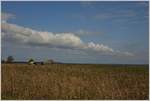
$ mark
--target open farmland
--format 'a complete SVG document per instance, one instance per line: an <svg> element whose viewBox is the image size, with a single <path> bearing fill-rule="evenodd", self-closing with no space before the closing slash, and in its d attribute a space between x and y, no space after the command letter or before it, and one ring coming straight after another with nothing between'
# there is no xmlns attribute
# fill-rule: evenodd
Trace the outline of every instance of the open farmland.
<svg viewBox="0 0 150 101"><path fill-rule="evenodd" d="M93 100L100 99L138 99L148 99L149 91L149 83L148 85L149 79L149 70L148 65L138 65L140 66L132 65L89 65L83 64L85 65L75 64L61 64L39 65L17 64L2 64L2 72L1 91L1 95L2 99L35 99L33 100L40 99L46 100L53 99L65 99L63 100L72 99L89 99Z"/></svg>

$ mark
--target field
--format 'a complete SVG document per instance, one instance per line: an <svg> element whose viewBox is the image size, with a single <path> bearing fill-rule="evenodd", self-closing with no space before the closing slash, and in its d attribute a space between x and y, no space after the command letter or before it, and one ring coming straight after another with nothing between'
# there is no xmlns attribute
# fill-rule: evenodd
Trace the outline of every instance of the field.
<svg viewBox="0 0 150 101"><path fill-rule="evenodd" d="M2 99L19 99L17 100L26 99L24 100L32 99L37 100L37 99L41 100L60 99L64 100L79 99L88 99L92 100L101 99L113 99L117 100L122 99L129 99L127 100L135 99L133 100L149 99L149 70L148 65L112 65L89 65L83 64L85 65L77 64L61 64L39 65L17 64L2 64L1 67L2 74L1 89L1 95Z"/></svg>

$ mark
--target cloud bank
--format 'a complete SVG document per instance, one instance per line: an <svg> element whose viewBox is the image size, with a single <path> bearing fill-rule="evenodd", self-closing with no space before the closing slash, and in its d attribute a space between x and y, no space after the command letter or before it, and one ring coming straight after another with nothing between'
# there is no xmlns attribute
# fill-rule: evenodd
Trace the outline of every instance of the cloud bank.
<svg viewBox="0 0 150 101"><path fill-rule="evenodd" d="M73 33L59 33L47 32L34 30L30 28L23 27L15 24L8 23L8 20L14 16L10 15L12 14L2 13L2 22L1 26L2 34L2 40L12 41L15 42L19 42L17 43L23 44L35 46L40 46L60 48L75 49L90 51L98 52L99 53L103 53L107 55L120 55L129 56L133 56L133 54L128 52L121 52L117 50L115 50L107 46L102 44L98 44L93 42L86 43L81 40L80 37L77 36Z"/></svg>

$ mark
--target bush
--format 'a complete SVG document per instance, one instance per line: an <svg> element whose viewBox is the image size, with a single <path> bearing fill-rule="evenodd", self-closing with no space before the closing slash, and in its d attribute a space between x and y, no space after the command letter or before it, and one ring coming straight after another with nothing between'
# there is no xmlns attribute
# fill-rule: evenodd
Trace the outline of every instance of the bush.
<svg viewBox="0 0 150 101"><path fill-rule="evenodd" d="M8 63L12 63L14 60L13 56L8 56L7 61Z"/></svg>

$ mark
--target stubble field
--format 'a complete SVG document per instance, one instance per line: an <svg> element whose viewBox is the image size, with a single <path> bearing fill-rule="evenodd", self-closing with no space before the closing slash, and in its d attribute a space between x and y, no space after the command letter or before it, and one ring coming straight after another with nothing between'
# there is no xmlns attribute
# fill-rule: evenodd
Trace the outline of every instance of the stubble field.
<svg viewBox="0 0 150 101"><path fill-rule="evenodd" d="M149 70L148 65L138 65L140 66L132 65L97 65L65 64L59 64L39 65L17 64L2 64L1 67L1 80L1 95L2 99L18 99L18 100L22 99L29 100L27 99L42 100L59 99L66 100L79 99L94 100L101 99L99 100L106 99L113 99L117 100L122 99L129 99L127 100L133 99L135 100L148 99L149 93Z"/></svg>

